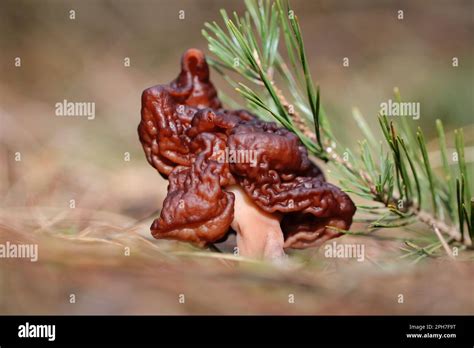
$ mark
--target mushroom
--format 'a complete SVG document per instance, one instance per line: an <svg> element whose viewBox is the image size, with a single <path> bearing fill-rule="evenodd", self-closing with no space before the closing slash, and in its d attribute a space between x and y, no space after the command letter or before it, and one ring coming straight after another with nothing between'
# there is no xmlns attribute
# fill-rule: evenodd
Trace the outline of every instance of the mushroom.
<svg viewBox="0 0 474 348"><path fill-rule="evenodd" d="M159 239L172 239L189 242L200 247L205 247L226 237L231 229L237 233L237 244L240 255L254 258L279 259L285 255L284 250L290 248L300 249L320 245L329 239L341 236L337 229L349 229L356 209L349 196L333 185L326 182L320 169L309 159L307 151L296 135L272 122L264 122L245 110L225 110L217 97L217 93L209 78L209 70L204 54L196 49L190 49L183 55L180 75L168 85L159 85L146 89L142 95L141 121L138 128L139 137L149 163L165 178L169 180L168 193L164 201L160 216L151 226L152 235Z"/></svg>

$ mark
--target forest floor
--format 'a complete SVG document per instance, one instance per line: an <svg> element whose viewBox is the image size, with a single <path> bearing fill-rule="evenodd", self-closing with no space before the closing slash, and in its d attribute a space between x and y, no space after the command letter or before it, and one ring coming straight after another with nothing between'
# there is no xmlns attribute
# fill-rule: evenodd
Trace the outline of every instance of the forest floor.
<svg viewBox="0 0 474 348"><path fill-rule="evenodd" d="M0 313L5 314L306 314L473 314L474 300L472 293L474 274L472 259L464 255L454 262L443 256L423 258L414 264L414 257L402 258L402 242L347 235L337 239L338 243L364 245L365 256L363 261L352 258L328 258L323 249L292 252L285 267L238 258L231 254L200 250L178 242L153 240L148 237L149 220L138 222L127 217L107 212L77 209L37 208L0 209L0 243L38 245L38 259L35 263L28 259L10 258L0 260Z"/></svg>

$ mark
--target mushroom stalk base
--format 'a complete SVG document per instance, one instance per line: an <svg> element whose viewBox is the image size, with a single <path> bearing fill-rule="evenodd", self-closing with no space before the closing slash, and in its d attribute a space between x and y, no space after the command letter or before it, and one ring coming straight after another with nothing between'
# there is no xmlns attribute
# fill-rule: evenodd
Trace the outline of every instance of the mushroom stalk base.
<svg viewBox="0 0 474 348"><path fill-rule="evenodd" d="M235 195L234 210L234 218L231 227L237 232L237 244L239 255L252 258L262 258L272 260L278 260L286 256L283 249L284 241L284 237L280 225L281 217L277 214L270 214L260 209L246 194L239 186L231 186L225 189Z"/></svg>

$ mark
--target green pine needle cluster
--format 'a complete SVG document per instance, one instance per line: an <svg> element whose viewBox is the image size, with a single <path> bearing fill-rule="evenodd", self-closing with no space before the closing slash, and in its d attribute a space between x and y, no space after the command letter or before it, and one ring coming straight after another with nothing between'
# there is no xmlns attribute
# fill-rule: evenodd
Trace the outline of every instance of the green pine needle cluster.
<svg viewBox="0 0 474 348"><path fill-rule="evenodd" d="M358 154L345 147L332 133L329 119L321 106L319 88L314 85L307 60L302 33L297 16L285 0L259 1L245 0L247 10L243 16L239 16L234 12L231 20L225 10L221 10L224 26L215 23L206 23L203 33L215 58L210 58L208 63L245 98L247 106L263 119L277 122L296 134L311 154L334 165L337 177L345 190L373 203L367 205L359 204L357 221L367 222L367 230L359 233L368 234L378 229L407 226L417 222L426 223L435 233L438 239L423 248L410 240L405 240L408 253L417 257L431 256L435 250L442 247L451 256L450 243L466 248L472 248L474 215L474 204L470 190L472 179L468 174L464 153L463 129L455 130L457 166L451 165L448 159L446 136L441 121L436 121L440 151L443 165L441 174L434 170L430 163L424 134L419 127L416 133L412 131L406 118L402 117L396 122L390 121L386 115L379 114L381 137L376 137L359 111L354 109L353 115L365 139L360 142ZM222 100L233 107L238 107L238 103L221 93ZM395 88L395 98L401 102L399 91ZM358 234L354 231L345 233Z"/></svg>

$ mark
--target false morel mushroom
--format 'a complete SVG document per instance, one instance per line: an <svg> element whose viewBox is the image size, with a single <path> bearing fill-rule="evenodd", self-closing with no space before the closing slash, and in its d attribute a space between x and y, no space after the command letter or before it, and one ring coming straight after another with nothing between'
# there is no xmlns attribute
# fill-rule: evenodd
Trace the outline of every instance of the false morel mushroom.
<svg viewBox="0 0 474 348"><path fill-rule="evenodd" d="M307 151L296 135L275 123L262 121L247 111L224 109L209 78L209 69L204 54L196 49L190 49L182 56L181 71L178 77L168 85L159 85L146 89L142 95L141 121L138 128L138 133L148 161L163 177L169 180L168 193L164 201L160 216L151 226L152 236L161 239L172 239L189 242L201 247L205 247L224 238L232 228L237 234L237 244L240 256L271 259L285 256L284 249L291 248L298 249L321 245L327 240L342 235L334 228L348 230L356 209L352 200L336 186L326 182L322 172L308 157Z"/></svg>

